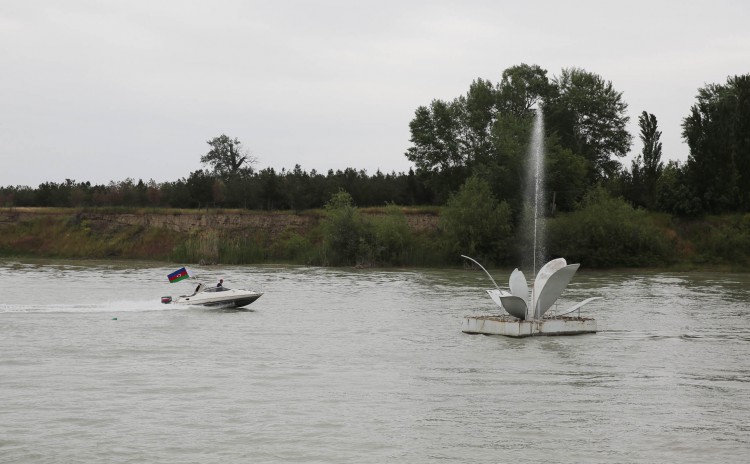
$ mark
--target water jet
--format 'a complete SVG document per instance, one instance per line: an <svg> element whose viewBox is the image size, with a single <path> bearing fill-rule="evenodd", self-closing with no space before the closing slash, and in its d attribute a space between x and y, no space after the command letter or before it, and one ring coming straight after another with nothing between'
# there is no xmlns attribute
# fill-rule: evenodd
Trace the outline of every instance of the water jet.
<svg viewBox="0 0 750 464"><path fill-rule="evenodd" d="M507 291L500 288L486 269L476 259L461 255L477 265L489 276L496 288L486 291L491 299L508 314L499 315L465 316L462 325L462 332L472 334L489 334L522 337L542 335L570 335L596 332L597 328L595 319L580 317L580 308L590 302L601 298L595 296L562 311L548 312L560 296L581 264L568 264L564 258L553 259L545 264L537 274L530 291L524 273L517 268L511 273ZM535 274L537 262L543 262L545 253L544 244L544 226L540 218L544 216L544 162L544 133L542 108L540 104L536 111L529 153L527 196L531 201L533 208L525 208L533 216L525 218L529 225L533 224L532 243L532 269ZM578 316L567 316L577 311Z"/></svg>

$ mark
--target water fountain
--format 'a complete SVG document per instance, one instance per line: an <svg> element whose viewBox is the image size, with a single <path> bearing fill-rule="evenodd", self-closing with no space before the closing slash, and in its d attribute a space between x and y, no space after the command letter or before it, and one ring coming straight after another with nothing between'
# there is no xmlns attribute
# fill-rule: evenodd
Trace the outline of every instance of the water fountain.
<svg viewBox="0 0 750 464"><path fill-rule="evenodd" d="M493 301L506 311L509 315L473 316L465 316L461 330L466 333L496 334L517 337L540 335L567 335L597 332L595 319L580 317L580 307L600 297L590 298L569 308L548 314L548 310L554 305L581 264L568 264L564 258L553 259L545 264L537 274L530 292L528 283L523 273L517 268L512 272L509 281L509 291L500 289L492 277L482 265L471 257L461 255L479 266L489 276L496 288L486 291ZM533 228L532 241L532 269L535 274L537 261L543 262L545 254L544 243L544 225L540 218L544 217L544 142L543 112L540 105L536 111L529 153L529 162L527 186L527 198L531 199L532 207L527 209L525 214L530 215L523 220ZM566 315L579 311L576 317Z"/></svg>
<svg viewBox="0 0 750 464"><path fill-rule="evenodd" d="M545 256L545 238L543 222L538 219L545 216L544 166L543 162L544 152L544 122L542 109L540 108L536 111L529 150L529 164L527 170L526 198L530 200L531 206L524 208L524 214L523 223L532 226L533 231L531 235L532 263L532 269L535 274L537 261L541 263Z"/></svg>

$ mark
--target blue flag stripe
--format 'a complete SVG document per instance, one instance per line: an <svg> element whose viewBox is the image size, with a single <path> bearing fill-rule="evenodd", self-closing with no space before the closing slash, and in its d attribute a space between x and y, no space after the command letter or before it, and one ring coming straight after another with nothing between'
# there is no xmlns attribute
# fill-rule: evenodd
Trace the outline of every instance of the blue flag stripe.
<svg viewBox="0 0 750 464"><path fill-rule="evenodd" d="M185 267L182 268L168 275L168 278L170 282L172 282L178 279L185 278L189 276L187 271Z"/></svg>

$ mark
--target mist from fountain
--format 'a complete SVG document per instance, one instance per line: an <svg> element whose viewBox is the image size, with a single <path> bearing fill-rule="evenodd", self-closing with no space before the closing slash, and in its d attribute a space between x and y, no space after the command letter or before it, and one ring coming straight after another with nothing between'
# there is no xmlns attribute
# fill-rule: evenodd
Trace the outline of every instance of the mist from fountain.
<svg viewBox="0 0 750 464"><path fill-rule="evenodd" d="M523 223L527 224L529 228L533 227L533 234L530 234L533 242L530 246L532 250L532 275L536 275L537 262L544 263L546 255L544 218L545 212L544 167L544 127L543 110L541 105L537 105L532 132L527 169L526 197L529 204L524 209Z"/></svg>
<svg viewBox="0 0 750 464"><path fill-rule="evenodd" d="M509 281L509 292L500 288L487 270L477 260L465 255L461 256L478 265L489 276L496 288L487 291L492 300L512 316L522 321L541 320L545 314L556 302L578 269L581 264L568 264L564 258L556 258L543 265L537 274L536 270L537 262L544 263L546 258L545 237L545 207L544 170L544 125L542 108L539 104L536 110L529 150L529 157L527 167L527 176L526 199L522 221L524 236L529 237L534 243L525 245L532 251L532 276L536 276L530 287L524 273L517 268L512 272ZM580 309L584 305L601 297L592 297L565 310L553 312L558 317Z"/></svg>

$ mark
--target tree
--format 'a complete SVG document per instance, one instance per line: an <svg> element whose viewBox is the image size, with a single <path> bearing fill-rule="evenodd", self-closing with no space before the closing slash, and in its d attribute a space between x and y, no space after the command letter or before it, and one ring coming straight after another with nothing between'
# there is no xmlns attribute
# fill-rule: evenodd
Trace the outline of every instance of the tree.
<svg viewBox="0 0 750 464"><path fill-rule="evenodd" d="M615 91L611 83L592 73L577 68L563 69L560 76L551 81L547 78L547 71L536 65L521 64L503 70L501 81L495 85L481 78L473 81L467 93L450 102L435 100L428 106L419 106L410 125L412 146L405 155L414 163L419 174L427 174L438 201L443 201L471 175L486 179L496 197L507 200L515 213L520 210L520 194L535 106L544 108L547 137L552 136L561 149L555 151L563 157L556 163L578 173L581 159L585 162L586 173L583 186L589 187L602 180L614 177L621 168L616 158L625 156L629 151L632 138L625 128L629 119L626 115L627 104L622 100L622 93ZM580 198L584 192L577 192L567 198Z"/></svg>
<svg viewBox="0 0 750 464"><path fill-rule="evenodd" d="M557 211L573 211L586 192L586 172L587 164L584 158L573 153L570 149L562 147L555 136L550 136L545 143L546 151L545 161L546 171L546 190L548 197L544 199L549 215L554 216Z"/></svg>
<svg viewBox="0 0 750 464"><path fill-rule="evenodd" d="M700 214L702 211L701 201L688 186L686 168L677 161L671 160L667 164L663 170L657 182L655 190L656 208L661 211L680 216L694 216Z"/></svg>
<svg viewBox="0 0 750 464"><path fill-rule="evenodd" d="M472 83L465 97L459 97L455 103L463 108L457 114L464 119L458 123L462 126L460 132L462 136L459 143L464 151L464 158L469 166L476 161L482 161L491 156L492 148L490 133L497 110L497 93L491 82L480 78Z"/></svg>
<svg viewBox="0 0 750 464"><path fill-rule="evenodd" d="M334 194L325 206L326 216L322 222L322 226L324 233L324 251L326 264L339 265L356 265L360 244L364 239L365 227L358 210L353 204L352 196L343 189Z"/></svg>
<svg viewBox="0 0 750 464"><path fill-rule="evenodd" d="M750 209L750 75L729 77L725 85L710 84L698 90L697 101L691 108L690 113L683 121L683 137L691 150L687 162L687 174L689 185L696 195L702 199L704 211L715 213L735 210L746 211Z"/></svg>
<svg viewBox="0 0 750 464"><path fill-rule="evenodd" d="M412 136L410 141L415 145L408 149L406 155L419 169L427 171L444 171L456 166L462 166L466 164L466 153L461 150L460 135L462 131L460 114L462 111L461 102L457 100L451 103L440 100L433 100L429 107L421 106L415 111L415 117L409 124Z"/></svg>
<svg viewBox="0 0 750 464"><path fill-rule="evenodd" d="M531 130L530 118L520 118L508 113L499 113L492 128L493 158L475 167L474 172L475 176L485 179L489 184L495 197L507 201L515 212L521 211L523 199L523 186L528 158L528 147L530 142Z"/></svg>
<svg viewBox="0 0 750 464"><path fill-rule="evenodd" d="M463 136L467 131L465 124L465 99L457 99L452 102L446 102L439 100L433 100L429 107L421 106L415 111L415 117L409 124L413 146L408 149L406 153L407 159L415 164L419 172L428 174L430 187L442 198L446 199L449 192L457 188L464 180L474 157L474 152L468 148Z"/></svg>
<svg viewBox="0 0 750 464"><path fill-rule="evenodd" d="M206 142L212 147L210 151L200 159L201 163L210 165L216 175L226 178L238 175L244 175L252 173L251 165L257 161L247 150L243 149L241 142L236 138L232 139L226 135L223 134Z"/></svg>
<svg viewBox="0 0 750 464"><path fill-rule="evenodd" d="M450 192L457 190L466 178L472 175L481 175L491 180L492 189L505 188L508 179L497 177L516 170L528 142L527 136L532 114L531 107L549 95L552 89L546 76L546 71L538 66L522 64L504 70L501 83L494 85L489 81L479 78L473 81L467 93L451 101L433 100L429 107L421 106L416 110L414 119L410 123L412 147L407 150L406 155L409 160L415 163L418 173L429 173L430 185L436 192L439 200L445 200ZM518 190L510 186L506 190L514 193Z"/></svg>
<svg viewBox="0 0 750 464"><path fill-rule="evenodd" d="M260 171L258 174L258 181L260 185L260 190L259 194L262 201L262 208L269 210L279 209L284 201L284 192L280 187L281 181L274 168L270 167Z"/></svg>
<svg viewBox="0 0 750 464"><path fill-rule="evenodd" d="M583 156L589 164L589 185L614 176L620 168L620 164L615 158L624 156L629 152L632 136L625 130L630 117L626 116L627 105L622 98L622 93L616 91L610 81L606 81L598 75L579 68L562 69L561 75L553 79L554 92L545 106L546 124L549 132L557 132L563 147L568 148L575 154Z"/></svg>
<svg viewBox="0 0 750 464"><path fill-rule="evenodd" d="M632 172L633 197L638 205L653 209L656 202L656 185L663 171L662 154L661 131L657 130L657 120L655 115L643 111L639 118L640 136L643 146L641 153L632 162Z"/></svg>
<svg viewBox="0 0 750 464"><path fill-rule="evenodd" d="M487 182L477 177L470 177L456 194L452 194L441 216L441 226L445 234L446 248L451 249L456 255L467 254L489 262L502 262L508 257L509 253L508 247L511 236L511 211L507 203L497 201L493 195Z"/></svg>
<svg viewBox="0 0 750 464"><path fill-rule="evenodd" d="M531 107L548 96L552 89L546 76L546 71L538 66L523 64L506 69L503 73L501 83L494 87L490 81L479 78L473 81L467 93L449 102L434 99L429 107L421 106L415 111L415 117L410 123L412 147L408 149L406 155L409 160L415 163L418 169L434 171L446 171L458 167L471 167L475 161L486 161L493 151L492 130L501 114L511 116L516 119L528 119L531 115Z"/></svg>
<svg viewBox="0 0 750 464"><path fill-rule="evenodd" d="M501 81L498 87L497 103L499 111L508 114L521 118L529 116L533 106L548 98L553 89L547 77L547 71L537 65L520 64L507 69L503 72Z"/></svg>
<svg viewBox="0 0 750 464"><path fill-rule="evenodd" d="M518 214L522 209L523 197L523 183L525 176L534 115L533 107L540 104L549 96L551 89L546 70L536 65L521 64L507 69L503 72L501 82L497 85L495 117L491 132L493 152L491 158L475 167L473 173L488 180L495 196L508 202L512 210Z"/></svg>
<svg viewBox="0 0 750 464"><path fill-rule="evenodd" d="M202 170L196 170L190 174L186 182L187 188L190 198L190 207L206 207L213 202L213 190L214 178L208 171Z"/></svg>

